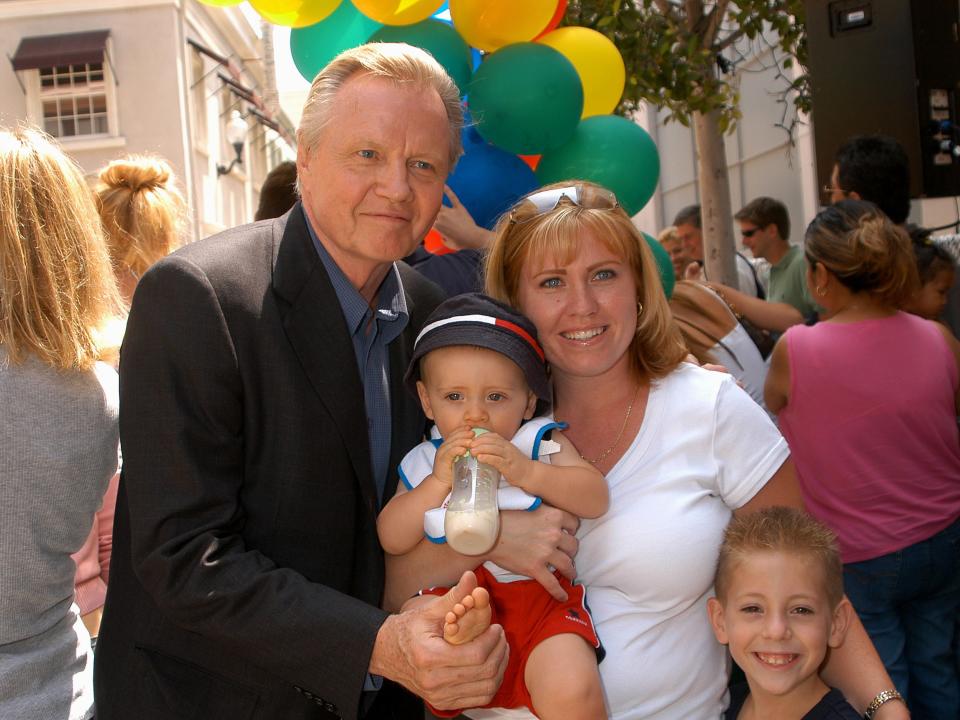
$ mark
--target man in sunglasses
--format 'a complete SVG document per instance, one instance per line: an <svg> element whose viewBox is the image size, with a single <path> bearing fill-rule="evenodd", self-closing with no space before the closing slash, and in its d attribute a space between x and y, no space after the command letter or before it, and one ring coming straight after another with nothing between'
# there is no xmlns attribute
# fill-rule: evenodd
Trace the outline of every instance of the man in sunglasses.
<svg viewBox="0 0 960 720"><path fill-rule="evenodd" d="M818 311L810 297L805 278L806 266L801 248L789 243L790 223L788 210L782 202L769 197L759 197L750 202L735 214L744 245L756 259L766 260L771 265L767 296L768 303L784 303L796 309L803 319L810 316Z"/></svg>
<svg viewBox="0 0 960 720"><path fill-rule="evenodd" d="M768 291L766 300L751 297L726 286L710 283L752 323L762 329L776 333L816 316L817 308L811 299L806 284L806 263L801 249L789 243L790 222L786 205L770 197L759 197L750 202L735 214L744 246L758 259L765 259L771 265Z"/></svg>

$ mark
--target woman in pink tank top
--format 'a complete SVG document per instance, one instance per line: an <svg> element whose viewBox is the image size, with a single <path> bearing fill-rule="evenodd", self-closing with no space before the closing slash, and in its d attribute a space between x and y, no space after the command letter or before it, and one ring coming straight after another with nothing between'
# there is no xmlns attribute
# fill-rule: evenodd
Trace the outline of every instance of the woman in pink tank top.
<svg viewBox="0 0 960 720"><path fill-rule="evenodd" d="M960 441L957 424L960 345L943 326L900 311L919 283L908 236L872 204L847 199L819 213L806 231L807 282L828 319L814 326L796 326L787 331L774 350L765 388L766 405L776 414L792 451L807 508L837 532L845 568L845 589L900 692L906 697L914 717L960 718L960 682L950 649L960 610Z"/></svg>

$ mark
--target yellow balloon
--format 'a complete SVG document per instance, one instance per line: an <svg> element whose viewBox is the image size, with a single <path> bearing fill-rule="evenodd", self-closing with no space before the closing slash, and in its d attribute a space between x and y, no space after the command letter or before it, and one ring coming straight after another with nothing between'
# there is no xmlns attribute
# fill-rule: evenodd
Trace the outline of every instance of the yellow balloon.
<svg viewBox="0 0 960 720"><path fill-rule="evenodd" d="M470 45L481 50L492 52L505 45L532 40L548 26L557 8L558 0L481 0L450 0L451 17L455 28Z"/></svg>
<svg viewBox="0 0 960 720"><path fill-rule="evenodd" d="M298 28L315 24L324 20L340 5L342 0L250 0L250 5L265 19L274 24Z"/></svg>
<svg viewBox="0 0 960 720"><path fill-rule="evenodd" d="M557 29L543 36L537 42L551 47L563 54L574 66L582 82L584 95L584 106L582 117L611 114L620 102L625 86L625 66L621 54L612 41L602 34L592 29L576 26L569 26Z"/></svg>
<svg viewBox="0 0 960 720"><path fill-rule="evenodd" d="M353 0L353 4L362 14L375 21L387 25L408 25L416 23L431 17L443 3L443 0Z"/></svg>

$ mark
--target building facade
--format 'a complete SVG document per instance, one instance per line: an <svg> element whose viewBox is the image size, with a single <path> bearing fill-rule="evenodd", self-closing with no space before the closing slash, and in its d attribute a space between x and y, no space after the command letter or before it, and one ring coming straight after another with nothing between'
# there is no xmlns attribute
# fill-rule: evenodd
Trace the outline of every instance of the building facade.
<svg viewBox="0 0 960 720"><path fill-rule="evenodd" d="M211 7L194 0L0 0L0 49L10 61L0 68L0 125L13 126L20 122L32 123L54 136L91 178L109 161L127 154L152 153L168 159L191 206L191 240L252 220L264 176L275 164L295 156L293 131L285 117L263 101L269 83L265 68L260 19L246 6ZM238 157L229 139L239 140L240 162L230 165ZM232 118L238 137L227 139Z"/></svg>
<svg viewBox="0 0 960 720"><path fill-rule="evenodd" d="M787 205L792 224L791 241L801 243L806 226L826 201L822 189L831 179L817 177L813 125L817 117L802 115L791 137L783 127L784 106L779 100L784 82L775 69L771 50L767 47L738 62L730 80L738 85L742 118L725 140L733 213L758 196L772 196ZM697 183L696 148L692 129L675 122L665 123L666 112L646 103L635 119L652 136L658 147L661 163L661 174L655 195L635 219L637 226L651 234L671 224L676 213L684 206L701 202ZM909 221L925 227L937 227L957 221L960 211L960 199L956 198L913 199ZM736 243L741 244L739 233L735 232Z"/></svg>

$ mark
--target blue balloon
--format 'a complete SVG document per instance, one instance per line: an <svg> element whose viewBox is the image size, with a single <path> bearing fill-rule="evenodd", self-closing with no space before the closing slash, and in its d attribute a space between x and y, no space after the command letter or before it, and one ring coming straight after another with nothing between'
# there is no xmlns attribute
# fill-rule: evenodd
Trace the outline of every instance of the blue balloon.
<svg viewBox="0 0 960 720"><path fill-rule="evenodd" d="M464 153L447 182L478 225L491 229L501 215L523 196L538 187L536 176L523 160L484 141L473 127L467 127L463 133Z"/></svg>

